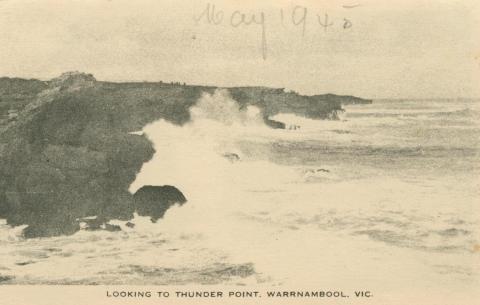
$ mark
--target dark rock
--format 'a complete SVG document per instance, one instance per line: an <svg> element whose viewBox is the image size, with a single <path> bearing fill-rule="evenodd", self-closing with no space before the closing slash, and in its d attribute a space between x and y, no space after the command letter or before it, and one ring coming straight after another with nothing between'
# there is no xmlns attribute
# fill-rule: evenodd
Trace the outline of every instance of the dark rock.
<svg viewBox="0 0 480 305"><path fill-rule="evenodd" d="M238 154L234 153L227 153L223 154L223 156L224 157L230 161L231 162L235 162L240 161L240 156L239 158Z"/></svg>
<svg viewBox="0 0 480 305"><path fill-rule="evenodd" d="M266 117L264 117L264 123L268 126L274 129L286 129L286 125L285 123L273 120Z"/></svg>
<svg viewBox="0 0 480 305"><path fill-rule="evenodd" d="M340 101L332 100L319 95L315 96L307 96L301 95L295 92L287 92L283 89L259 87L239 87L228 89L233 99L239 103L241 108L245 108L251 105L258 107L261 111L265 119L281 113L291 113L300 116L313 119L334 119L338 112L343 110ZM282 126L266 120L266 124L275 128L283 128L274 126Z"/></svg>
<svg viewBox="0 0 480 305"><path fill-rule="evenodd" d="M67 72L56 78L52 79L49 83L52 87L58 87L63 90L67 89L70 90L74 90L82 88L88 86L93 86L96 81L92 74L81 73L76 71L72 72Z"/></svg>
<svg viewBox="0 0 480 305"><path fill-rule="evenodd" d="M0 275L0 283L6 283L11 281L16 277L5 275Z"/></svg>
<svg viewBox="0 0 480 305"><path fill-rule="evenodd" d="M152 186L144 186L137 191L133 196L135 209L140 216L151 216L152 223L163 217L168 208L177 203L181 205L187 201L183 194L176 188L168 185L164 186Z"/></svg>
<svg viewBox="0 0 480 305"><path fill-rule="evenodd" d="M115 232L121 231L121 227L118 225L114 225L107 223L104 226L104 228L106 231Z"/></svg>
<svg viewBox="0 0 480 305"><path fill-rule="evenodd" d="M289 125L287 129L290 130L296 130L301 128L301 126L297 125Z"/></svg>
<svg viewBox="0 0 480 305"><path fill-rule="evenodd" d="M62 249L58 248L46 248L43 250L50 252L62 252Z"/></svg>
<svg viewBox="0 0 480 305"><path fill-rule="evenodd" d="M36 263L33 261L26 261L22 262L17 262L16 265L21 266L23 266L32 264Z"/></svg>
<svg viewBox="0 0 480 305"><path fill-rule="evenodd" d="M80 220L85 223L86 223L87 227L85 229L89 231L93 231L102 230L113 232L121 231L121 227L117 225L113 225L108 223L106 218L100 218L98 217L94 219L84 219Z"/></svg>
<svg viewBox="0 0 480 305"><path fill-rule="evenodd" d="M10 121L15 121L18 116L18 112L24 109L39 93L48 88L48 86L45 82L38 80L31 80L16 78L1 77L0 80L0 128Z"/></svg>
<svg viewBox="0 0 480 305"><path fill-rule="evenodd" d="M108 121L109 113L115 113L115 109L101 109L107 105L98 105L98 102L89 96L93 89L89 87L73 92L47 92L34 101L21 113L17 122L8 125L0 136L0 141L6 144L2 146L0 168L0 200L0 216L7 218L7 223L13 226L28 224L24 232L24 237L36 237L72 234L79 230L78 219L93 215L97 216L105 222L111 219L130 220L133 216L133 197L128 191L129 185L133 182L143 163L150 159L154 152L152 145L145 137L127 133L114 127L104 126L104 122Z"/></svg>
<svg viewBox="0 0 480 305"><path fill-rule="evenodd" d="M90 219L81 219L81 223L82 222L86 224L86 230L91 231L102 230L103 228L101 227L105 224L106 220L104 219L100 219L97 217L98 218Z"/></svg>
<svg viewBox="0 0 480 305"><path fill-rule="evenodd" d="M453 237L461 235L468 235L472 232L466 230L454 228L450 228L444 230L436 231L436 233L442 236L447 237Z"/></svg>
<svg viewBox="0 0 480 305"><path fill-rule="evenodd" d="M24 237L29 238L36 238L40 237L51 236L70 235L78 231L80 228L79 224L69 219L64 219L57 216L59 215L54 215L58 217L57 219L51 219L47 216L48 221L43 221L33 222L26 228L22 232ZM33 214L37 211L32 211Z"/></svg>
<svg viewBox="0 0 480 305"><path fill-rule="evenodd" d="M135 226L135 224L130 222L127 222L125 225L129 228L134 228Z"/></svg>
<svg viewBox="0 0 480 305"><path fill-rule="evenodd" d="M341 105L360 104L372 104L373 101L370 99L364 99L352 96L339 95L331 94L324 94L322 95L315 95L314 97L325 100L333 101L343 104Z"/></svg>

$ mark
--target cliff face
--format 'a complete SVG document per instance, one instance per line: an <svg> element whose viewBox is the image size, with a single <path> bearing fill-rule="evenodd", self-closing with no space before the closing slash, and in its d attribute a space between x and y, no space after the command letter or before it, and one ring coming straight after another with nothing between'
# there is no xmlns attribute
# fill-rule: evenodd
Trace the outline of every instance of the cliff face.
<svg viewBox="0 0 480 305"><path fill-rule="evenodd" d="M152 158L154 151L151 143L143 136L129 133L140 130L147 124L161 118L176 124L183 124L189 120L189 108L196 102L203 92L212 92L217 88L157 83L117 83L97 82L90 74L70 73L50 81L0 79L0 99L9 110L14 106L19 115L0 124L0 218L5 218L10 226L29 225L24 231L25 237L36 237L71 234L79 230L79 223L84 217L97 216L98 222L106 222L112 219L130 220L136 208L134 196L127 191L145 161ZM267 121L270 115L282 112L291 112L313 118L334 118L335 112L341 110L341 103L317 97L307 97L277 89L261 88L229 88L231 95L241 106L258 105ZM149 211L148 207L143 207L144 215ZM162 211L169 207L162 204ZM154 219L162 216L150 215Z"/></svg>
<svg viewBox="0 0 480 305"><path fill-rule="evenodd" d="M285 92L284 89L276 89L261 87L242 87L240 88L229 88L232 98L238 102L242 106L255 105L261 109L265 118L281 113L292 113L301 116L314 119L337 119L337 113L342 111L341 102L323 98L322 96L306 96L300 95L294 92Z"/></svg>

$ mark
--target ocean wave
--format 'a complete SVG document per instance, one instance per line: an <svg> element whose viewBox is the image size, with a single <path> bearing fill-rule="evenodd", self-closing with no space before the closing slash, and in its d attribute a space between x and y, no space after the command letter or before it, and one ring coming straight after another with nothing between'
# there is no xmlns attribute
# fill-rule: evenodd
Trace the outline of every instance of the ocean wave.
<svg viewBox="0 0 480 305"><path fill-rule="evenodd" d="M339 160L348 156L358 158L362 157L383 158L387 161L397 158L403 158L452 157L468 157L475 158L480 154L477 146L472 147L432 146L420 146L414 145L410 146L382 145L363 145L359 144L353 145L332 145L328 142L318 141L306 141L298 142L276 141L271 144L275 155L273 159L278 161L287 160L297 160L301 162L308 162L325 159L325 157L331 158Z"/></svg>
<svg viewBox="0 0 480 305"><path fill-rule="evenodd" d="M468 108L464 108L462 109L454 109L446 111L442 109L432 109L418 110L406 109L393 111L393 109L376 109L357 111L348 111L346 116L351 119L356 118L419 118L423 119L434 118L443 118L447 119L458 118L478 118L480 115L480 111Z"/></svg>
<svg viewBox="0 0 480 305"><path fill-rule="evenodd" d="M266 127L256 108L242 109L224 91L203 95L191 110L192 121L181 127L162 120L148 125L142 132L153 142L156 152L152 160L145 164L129 189L133 193L144 185L173 185L183 192L188 202L181 206L172 206L157 223L136 214L130 225L117 219L108 223L123 228L117 232L82 230L70 236L23 240L17 236L18 230L0 222L0 283L35 284L212 284L224 283L238 285L265 283L278 284L300 280L312 284L312 270L322 270L323 278L338 278L340 270L348 270L342 276L354 273L365 279L372 274L372 270L363 270L358 261L387 266L378 275L380 282L394 265L390 262L405 254L412 266L425 268L424 264L452 267L442 262L443 254L453 255L456 264L463 264L463 270L468 267L465 256L474 254L474 245L478 243L478 220L472 211L476 205L472 189L478 190L466 173L474 174L478 151L476 147L463 146L452 140L446 145L428 145L429 134L423 130L378 127L404 124L411 126L412 122L394 118L356 118L349 121L318 121L283 115L283 119L302 127L295 130L273 130ZM413 133L422 141L420 145L404 134L405 130ZM443 172L426 173L432 167L442 168ZM403 265L395 271L402 275L412 275L402 273ZM445 280L429 274L428 279Z"/></svg>

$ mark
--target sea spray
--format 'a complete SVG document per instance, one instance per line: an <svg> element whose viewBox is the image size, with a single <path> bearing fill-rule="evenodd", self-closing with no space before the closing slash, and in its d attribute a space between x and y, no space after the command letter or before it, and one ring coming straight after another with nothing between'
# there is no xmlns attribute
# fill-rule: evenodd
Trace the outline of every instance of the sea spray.
<svg viewBox="0 0 480 305"><path fill-rule="evenodd" d="M411 294L410 282L421 290L427 287L457 287L466 283L476 284L479 275L478 156L479 139L478 104L466 101L375 101L372 105L347 106L347 121L318 121L282 115L277 119L302 127L296 130L277 130L265 128L256 108L242 109L231 99L225 90L199 98L193 109L192 121L181 127L162 121L155 122L144 130L156 147L155 157L145 165L131 188L132 193L144 184L173 185L183 192L188 201L185 205L170 208L164 217L154 224L146 217L135 216L134 227L125 227L125 221L115 223L124 225L120 232L82 230L71 236L25 240L12 238L14 231L4 223L0 223L3 232L0 236L0 268L3 276L13 283L28 284L48 283L145 284L151 285L182 284L282 285L283 289L339 289L352 292L382 285L395 291L404 286Z"/></svg>
<svg viewBox="0 0 480 305"><path fill-rule="evenodd" d="M261 248L277 228L268 229L261 231L254 225L247 225L248 215L270 210L273 206L269 201L262 202L262 198L256 192L270 189L277 190L285 183L291 183L300 177L295 169L273 164L267 161L249 160L242 153L239 143L245 139L263 141L262 137L273 132L281 133L285 131L275 131L265 126L257 108L252 106L242 110L225 90L218 90L211 95L205 93L191 110L191 121L183 126L177 126L161 120L146 126L143 131L154 144L156 153L152 160L144 165L130 189L132 193L144 185L173 185L182 191L188 201L183 207L171 207L153 230L175 238L190 238L200 246L220 249L233 259L238 259L239 263L247 263L254 257L245 255L252 247ZM224 156L229 152L239 156L239 162L233 162Z"/></svg>

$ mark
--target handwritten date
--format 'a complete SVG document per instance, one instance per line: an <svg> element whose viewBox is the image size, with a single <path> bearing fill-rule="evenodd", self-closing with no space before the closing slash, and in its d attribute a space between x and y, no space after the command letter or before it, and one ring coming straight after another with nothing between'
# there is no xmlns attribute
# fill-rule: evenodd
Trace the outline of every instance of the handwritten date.
<svg viewBox="0 0 480 305"><path fill-rule="evenodd" d="M207 3L202 12L194 17L196 25L205 24L216 26L219 25L228 25L234 28L243 27L257 27L261 34L261 53L264 60L267 58L267 15L265 11L249 12L244 12L240 10L235 10L230 12L217 8L213 3ZM307 31L307 27L311 22L313 16L313 25L322 29L327 32L329 28L337 26L343 30L350 30L353 26L353 22L349 19L344 17L340 19L331 17L327 12L313 14L307 7L298 5L291 9L280 9L277 15L282 26L290 26L299 28L303 37ZM344 9L352 9L359 5L343 6ZM269 14L269 18L273 17Z"/></svg>

